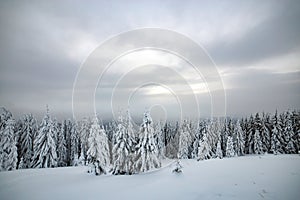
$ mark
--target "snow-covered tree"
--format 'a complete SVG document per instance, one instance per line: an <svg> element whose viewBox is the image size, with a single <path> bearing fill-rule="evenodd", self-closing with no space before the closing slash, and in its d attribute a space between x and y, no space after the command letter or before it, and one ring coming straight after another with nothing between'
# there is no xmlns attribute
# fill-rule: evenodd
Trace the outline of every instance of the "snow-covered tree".
<svg viewBox="0 0 300 200"><path fill-rule="evenodd" d="M188 159L189 157L189 146L191 142L191 136L189 122L188 124L187 120L184 120L180 130L179 144L178 157L180 159Z"/></svg>
<svg viewBox="0 0 300 200"><path fill-rule="evenodd" d="M24 161L23 157L21 157L18 167L18 169L23 169L27 168L24 163Z"/></svg>
<svg viewBox="0 0 300 200"><path fill-rule="evenodd" d="M18 154L17 153L17 149L15 137L15 133L14 129L15 121L12 119L7 119L7 120L4 126L4 130L1 131L0 150L0 171L13 170L15 170L17 166L17 158Z"/></svg>
<svg viewBox="0 0 300 200"><path fill-rule="evenodd" d="M154 134L153 124L152 120L148 111L147 110L144 114L143 122L141 125L139 135L140 137L138 145L137 144L137 149L135 161L135 168L137 172L144 172L153 168L157 168L161 166L160 159L159 161L158 154L157 147L156 147L153 134Z"/></svg>
<svg viewBox="0 0 300 200"><path fill-rule="evenodd" d="M199 145L203 136L207 134L207 127L208 129L206 121L203 121L198 123L198 126L194 135L193 148L193 150L191 154L191 158L196 158L198 157L198 153Z"/></svg>
<svg viewBox="0 0 300 200"><path fill-rule="evenodd" d="M226 157L233 157L235 154L233 144L232 138L230 135L227 140L226 147Z"/></svg>
<svg viewBox="0 0 300 200"><path fill-rule="evenodd" d="M22 122L22 127L20 133L21 133L20 136L21 155L20 156L23 160L23 168L29 168L31 167L32 159L34 153L33 144L34 139L36 135L37 129L37 122L35 118L34 118L32 114L28 114L24 116Z"/></svg>
<svg viewBox="0 0 300 200"><path fill-rule="evenodd" d="M115 174L129 174L133 173L133 163L132 158L133 148L135 143L134 138L132 125L130 115L128 110L126 120L123 120L123 116L119 116L118 125L115 138L116 139L115 144L113 148L113 169L112 173Z"/></svg>
<svg viewBox="0 0 300 200"><path fill-rule="evenodd" d="M66 121L64 120L61 125L60 129L57 134L57 163L59 167L67 166L67 156L66 141L65 137L66 133Z"/></svg>
<svg viewBox="0 0 300 200"><path fill-rule="evenodd" d="M7 123L8 119L12 119L12 113L6 109L2 107L0 109L0 132L1 130L3 131Z"/></svg>
<svg viewBox="0 0 300 200"><path fill-rule="evenodd" d="M245 135L246 133L245 142L245 153L249 154L253 154L254 142L255 125L255 124L252 114L247 122L246 126L246 130Z"/></svg>
<svg viewBox="0 0 300 200"><path fill-rule="evenodd" d="M94 170L95 175L99 175L103 173L105 174L107 172L107 168L110 163L109 149L108 144L108 139L104 129L99 125L97 117L96 116L93 120L90 130L89 138L88 140L89 144L89 148L87 152L89 163L93 164Z"/></svg>
<svg viewBox="0 0 300 200"><path fill-rule="evenodd" d="M270 132L271 132L270 118L268 114L263 113L262 116L261 129L260 129L262 145L263 145L263 151L265 152L269 152L270 150L271 145L270 140L271 142L271 136Z"/></svg>
<svg viewBox="0 0 300 200"><path fill-rule="evenodd" d="M80 155L78 154L80 154L79 150L80 144L79 134L77 130L77 123L75 120L72 125L70 136L71 145L70 154L71 165L76 166L78 165L78 159Z"/></svg>
<svg viewBox="0 0 300 200"><path fill-rule="evenodd" d="M155 127L154 136L155 143L157 147L158 151L158 155L159 159L161 159L165 157L165 145L163 135L163 131L162 131L160 122L158 122Z"/></svg>
<svg viewBox="0 0 300 200"><path fill-rule="evenodd" d="M238 156L240 156L244 155L245 144L244 137L244 133L241 127L240 122L239 120L238 120L234 129L235 143L234 141L235 151Z"/></svg>
<svg viewBox="0 0 300 200"><path fill-rule="evenodd" d="M181 160L177 159L175 167L172 172L175 173L182 173L182 168L183 168L181 164L180 165L180 161Z"/></svg>
<svg viewBox="0 0 300 200"><path fill-rule="evenodd" d="M87 161L87 152L89 147L88 145L88 141L90 129L90 120L88 118L84 118L84 119L81 124L80 132L81 146L81 151L80 160L82 160L85 165Z"/></svg>
<svg viewBox="0 0 300 200"><path fill-rule="evenodd" d="M293 128L291 117L291 115L288 111L286 114L286 117L283 129L283 135L284 147L285 153L296 153L295 142L295 134Z"/></svg>
<svg viewBox="0 0 300 200"><path fill-rule="evenodd" d="M206 134L205 134L202 139L199 145L198 154L198 160L197 158L198 162L200 160L208 159L211 158L211 148L208 142L208 140Z"/></svg>
<svg viewBox="0 0 300 200"><path fill-rule="evenodd" d="M263 147L261 139L259 130L257 130L255 131L254 140L254 153L257 154L263 154Z"/></svg>
<svg viewBox="0 0 300 200"><path fill-rule="evenodd" d="M33 163L33 167L41 168L56 167L57 165L57 157L56 148L55 135L57 135L58 134L54 131L57 131L57 127L55 127L50 115L48 107L47 106L47 110L46 114L43 119L39 129L38 134L34 141L34 152Z"/></svg>
<svg viewBox="0 0 300 200"><path fill-rule="evenodd" d="M223 152L221 148L221 146L220 139L217 143L216 153L216 157L220 158L221 160L223 157Z"/></svg>
<svg viewBox="0 0 300 200"><path fill-rule="evenodd" d="M282 153L282 149L280 141L281 135L281 129L280 124L278 120L277 110L276 112L272 119L272 123L271 138L271 152L274 154Z"/></svg>

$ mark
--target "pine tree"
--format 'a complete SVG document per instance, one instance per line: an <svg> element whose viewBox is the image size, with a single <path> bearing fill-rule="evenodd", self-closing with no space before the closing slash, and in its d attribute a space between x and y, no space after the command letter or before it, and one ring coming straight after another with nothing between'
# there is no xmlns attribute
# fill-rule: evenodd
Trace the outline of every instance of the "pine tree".
<svg viewBox="0 0 300 200"><path fill-rule="evenodd" d="M235 138L236 136L235 145L235 151L238 156L240 156L244 155L245 144L244 137L244 133L241 127L239 120L238 120L235 127L234 132Z"/></svg>
<svg viewBox="0 0 300 200"><path fill-rule="evenodd" d="M247 122L246 129L245 147L245 153L249 154L253 154L254 144L254 138L255 128L255 124L252 114Z"/></svg>
<svg viewBox="0 0 300 200"><path fill-rule="evenodd" d="M223 152L222 152L220 140L219 140L217 144L216 155L218 158L222 159L223 157Z"/></svg>
<svg viewBox="0 0 300 200"><path fill-rule="evenodd" d="M154 136L155 143L157 147L158 151L158 155L159 159L161 159L165 157L165 145L163 135L163 131L162 131L160 122L158 122L155 127Z"/></svg>
<svg viewBox="0 0 300 200"><path fill-rule="evenodd" d="M72 125L70 136L71 145L70 154L71 165L76 166L78 165L78 160L80 152L79 151L79 145L80 147L79 139L79 135L77 129L77 123L75 120Z"/></svg>
<svg viewBox="0 0 300 200"><path fill-rule="evenodd" d="M84 118L84 120L82 122L80 131L81 145L81 151L80 160L84 160L83 161L85 165L87 161L87 153L89 146L88 147L88 142L90 126L90 120L86 118Z"/></svg>
<svg viewBox="0 0 300 200"><path fill-rule="evenodd" d="M52 120L50 116L48 106L46 114L43 119L39 129L38 134L34 141L34 151L35 149L33 160L33 167L44 168L52 167L56 167L57 165L57 157L56 148L55 135L57 135L56 131L57 129L54 125Z"/></svg>
<svg viewBox="0 0 300 200"><path fill-rule="evenodd" d="M0 109L0 131L3 131L4 130L7 123L8 119L12 119L12 113L6 109L2 107ZM1 140L1 136L0 138Z"/></svg>
<svg viewBox="0 0 300 200"><path fill-rule="evenodd" d="M23 117L23 121L22 124L23 124L20 134L21 132L20 139L21 153L20 157L22 157L23 161L23 168L30 168L31 166L33 156L34 152L33 146L33 142L36 135L37 129L37 124L36 120L31 113Z"/></svg>
<svg viewBox="0 0 300 200"><path fill-rule="evenodd" d="M103 173L105 174L110 163L109 149L107 136L104 129L98 124L98 120L96 116L93 120L90 130L89 138L88 140L89 144L89 148L87 153L89 162L93 165L95 174L99 175Z"/></svg>
<svg viewBox="0 0 300 200"><path fill-rule="evenodd" d="M278 120L277 109L276 112L272 119L272 123L271 140L271 152L276 155L276 154L281 153L282 153L282 149L280 141L281 133L281 129L280 124Z"/></svg>
<svg viewBox="0 0 300 200"><path fill-rule="evenodd" d="M293 128L291 118L291 114L288 112L287 111L283 131L283 135L284 147L285 153L296 153L296 149L294 143L295 145L294 136L295 134Z"/></svg>
<svg viewBox="0 0 300 200"><path fill-rule="evenodd" d="M233 144L232 138L230 135L227 140L226 149L226 157L233 157L235 154Z"/></svg>
<svg viewBox="0 0 300 200"><path fill-rule="evenodd" d="M116 143L113 148L113 158L114 164L112 173L116 175L117 174L129 174L133 173L132 164L133 164L131 159L133 151L133 147L135 143L131 120L128 110L126 120L123 120L122 116L119 117L119 122L117 130L115 134L116 136Z"/></svg>
<svg viewBox="0 0 300 200"><path fill-rule="evenodd" d="M255 131L254 140L254 153L257 154L263 154L263 147L261 139L259 130L257 130Z"/></svg>
<svg viewBox="0 0 300 200"><path fill-rule="evenodd" d="M198 162L200 160L208 159L211 158L211 148L208 142L208 140L206 134L205 134L202 139L199 145L198 156L198 160L197 158Z"/></svg>
<svg viewBox="0 0 300 200"><path fill-rule="evenodd" d="M191 136L189 122L188 124L187 120L184 120L184 121L180 130L179 145L178 158L181 159L188 159L189 157L189 147L191 140Z"/></svg>
<svg viewBox="0 0 300 200"><path fill-rule="evenodd" d="M66 129L66 121L64 120L61 125L60 129L57 134L57 158L58 166L61 167L67 166L67 155L66 142L65 135Z"/></svg>
<svg viewBox="0 0 300 200"><path fill-rule="evenodd" d="M24 163L24 161L23 157L21 157L18 167L18 169L23 169L27 168Z"/></svg>
<svg viewBox="0 0 300 200"><path fill-rule="evenodd" d="M14 120L9 118L3 126L4 130L1 131L0 150L0 171L9 170L15 170L17 166L17 157L18 157L15 137L15 133L14 128L15 122Z"/></svg>
<svg viewBox="0 0 300 200"><path fill-rule="evenodd" d="M159 160L158 156L157 147L156 147L153 134L154 134L153 123L151 118L149 112L145 112L144 114L143 123L141 124L140 131L140 137L139 142L137 146L137 151L135 161L135 168L137 172L144 172L153 168L157 168L161 166L160 160Z"/></svg>
<svg viewBox="0 0 300 200"><path fill-rule="evenodd" d="M260 131L261 135L261 139L263 146L263 151L265 152L269 152L271 147L271 142L270 144L271 139L270 132L271 134L270 122L270 118L268 114L263 113L262 118L261 129Z"/></svg>
<svg viewBox="0 0 300 200"><path fill-rule="evenodd" d="M201 121L203 122L199 122L196 131L194 138L193 145L193 150L191 154L191 158L197 158L198 156L198 151L200 142L203 136L207 134L207 126L206 121Z"/></svg>
<svg viewBox="0 0 300 200"><path fill-rule="evenodd" d="M227 141L230 134L229 129L227 125L228 124L227 120L228 122L227 118L226 118L223 123L223 126L221 134L221 148L223 152L223 155L226 155Z"/></svg>
<svg viewBox="0 0 300 200"><path fill-rule="evenodd" d="M180 161L181 160L177 159L175 167L172 172L175 173L182 173L182 168L183 168L181 164L180 165Z"/></svg>

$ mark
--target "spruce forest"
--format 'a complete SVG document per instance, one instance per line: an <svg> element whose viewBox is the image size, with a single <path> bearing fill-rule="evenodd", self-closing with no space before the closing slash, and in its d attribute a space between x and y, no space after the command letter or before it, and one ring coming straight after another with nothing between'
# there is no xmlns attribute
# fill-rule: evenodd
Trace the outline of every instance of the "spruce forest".
<svg viewBox="0 0 300 200"><path fill-rule="evenodd" d="M161 167L161 161L166 158L173 159L195 159L199 161L208 159L249 155L254 154L296 154L300 152L300 112L296 110L279 113L277 111L273 114L265 113L257 113L246 118L237 119L228 117L224 118L202 119L194 121L186 119L181 122L167 122L163 124L152 120L149 112L144 112L143 121L139 127L134 127L129 111L119 116L117 120L104 124L96 117L92 118L85 118L81 121L65 120L58 122L48 109L43 119L39 121L31 114L26 114L19 119L14 119L12 113L5 108L1 108L0 121L0 170L4 171L31 168L49 168L84 165L89 166L89 172L97 175L111 173L115 175L124 174L130 175Z"/></svg>

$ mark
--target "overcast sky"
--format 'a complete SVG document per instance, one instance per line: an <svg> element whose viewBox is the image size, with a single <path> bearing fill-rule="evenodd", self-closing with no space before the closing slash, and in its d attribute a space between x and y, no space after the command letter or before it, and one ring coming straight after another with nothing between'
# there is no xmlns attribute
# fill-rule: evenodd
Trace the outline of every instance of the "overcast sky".
<svg viewBox="0 0 300 200"><path fill-rule="evenodd" d="M40 118L45 113L45 104L49 105L52 114L60 118L72 118L72 91L75 78L80 66L90 54L96 48L108 38L123 32L146 27L153 27L172 30L185 35L204 47L216 65L223 81L227 99L227 116L243 116L258 112L274 112L276 108L280 111L288 109L300 109L300 1L179 1L0 1L0 106L6 107L17 117L30 112ZM136 85L139 79L148 79L156 73L155 82L161 82L171 88L175 84L182 94L190 89L201 99L199 105L202 116L209 116L211 112L208 90L202 85L203 81L191 76L191 67L183 63L177 56L150 50L132 53L118 60L106 76L106 86L112 88L116 84L108 84L117 74L122 75L122 70L137 64L141 66L154 61L158 64L152 67L151 73L147 73L146 66L138 68L119 82L118 88L123 88L115 95L119 98L114 101L115 107L122 106L129 98L125 88L139 88L132 96L130 107L134 115L142 115L145 108L156 105L157 113L170 117L178 107L178 102L168 88L160 86L146 86ZM110 107L104 106L106 102L110 102L112 97L100 88L96 95L97 111L102 118L109 116ZM178 74L168 71L171 67L178 68ZM195 109L187 103L186 110ZM170 68L159 68L159 64ZM180 79L187 76L186 80ZM107 52L114 50L109 48Z"/></svg>

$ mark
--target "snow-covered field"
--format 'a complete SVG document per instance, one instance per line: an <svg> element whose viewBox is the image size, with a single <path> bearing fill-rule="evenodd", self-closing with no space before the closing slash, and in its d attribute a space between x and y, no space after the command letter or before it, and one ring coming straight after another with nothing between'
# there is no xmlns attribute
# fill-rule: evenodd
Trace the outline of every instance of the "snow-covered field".
<svg viewBox="0 0 300 200"><path fill-rule="evenodd" d="M86 173L87 167L74 167L43 169L33 169L3 172L0 173L0 200L7 200L17 199L24 200L37 200L82 199L86 200L99 199L167 199L263 199L300 199L300 155L264 155L262 156L248 156L242 157L206 160L198 162L194 160L182 160L183 169L183 174L175 174L171 172L174 166L166 163L162 169L137 175L127 176L116 176L110 175L100 176L96 176Z"/></svg>

